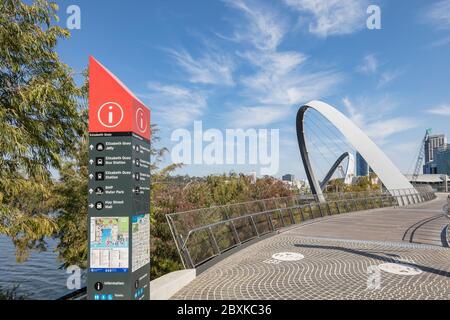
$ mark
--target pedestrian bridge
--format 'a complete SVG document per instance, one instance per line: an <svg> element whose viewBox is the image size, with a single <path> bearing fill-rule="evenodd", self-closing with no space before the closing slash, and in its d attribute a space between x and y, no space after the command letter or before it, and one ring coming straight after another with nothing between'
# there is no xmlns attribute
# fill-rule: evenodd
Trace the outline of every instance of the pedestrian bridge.
<svg viewBox="0 0 450 320"><path fill-rule="evenodd" d="M401 206L381 207L354 212L339 213L340 204L335 206L334 214L323 214L314 218L279 228L274 232L263 234L222 252L220 247L224 240L214 235L219 224L202 230L209 239L203 238L190 253L192 258L194 251L210 250L211 258L196 265L197 275L196 279L176 293L171 299L450 299L450 250L448 246L448 227L450 220L447 215L447 194L438 194L433 200ZM242 233L237 224L238 220L234 220L234 231L229 218L230 233L238 238ZM257 216L252 215L256 233L260 224ZM388 203L387 197L381 203ZM190 255L181 253L184 258ZM291 218L287 214L285 220Z"/></svg>

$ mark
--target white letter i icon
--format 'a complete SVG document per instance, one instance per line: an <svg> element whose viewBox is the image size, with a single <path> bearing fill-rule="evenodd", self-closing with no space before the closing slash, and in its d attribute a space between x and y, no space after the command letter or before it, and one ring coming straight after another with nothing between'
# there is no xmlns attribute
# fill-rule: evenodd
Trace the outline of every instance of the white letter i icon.
<svg viewBox="0 0 450 320"><path fill-rule="evenodd" d="M108 120L109 124L112 124L113 122L113 113L112 111L113 107L111 106L110 105L109 110L110 110L108 116Z"/></svg>

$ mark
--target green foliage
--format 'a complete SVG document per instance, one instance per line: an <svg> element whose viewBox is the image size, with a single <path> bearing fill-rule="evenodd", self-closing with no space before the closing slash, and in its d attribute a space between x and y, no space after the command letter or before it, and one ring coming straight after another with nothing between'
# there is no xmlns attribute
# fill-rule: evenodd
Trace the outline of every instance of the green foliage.
<svg viewBox="0 0 450 320"><path fill-rule="evenodd" d="M54 234L57 230L57 226L44 208L52 184L50 168L60 168L63 157L70 157L74 150L74 143L83 131L84 127L78 108L77 98L80 92L73 80L70 68L63 64L54 50L60 38L68 37L68 31L52 24L56 19L57 6L44 0L36 0L30 5L18 0L0 0L0 185L0 233L10 236L18 248L18 259L23 260L27 254L27 250L35 248L45 249L44 237Z"/></svg>
<svg viewBox="0 0 450 320"><path fill-rule="evenodd" d="M52 199L48 201L47 206L58 213L56 221L59 232L53 236L59 240L56 250L62 263L61 267L66 268L72 265L76 265L82 268L87 268L88 247L87 238L88 204L88 146L89 142L87 121L88 117L88 96L89 88L88 73L85 69L84 76L85 80L80 89L80 95L78 99L79 107L82 121L82 128L83 135L78 138L74 143L74 149L73 156L64 161L59 171L59 181L53 185L52 192Z"/></svg>
<svg viewBox="0 0 450 320"><path fill-rule="evenodd" d="M350 187L351 186L347 186L344 182L343 179L333 179L329 181L327 187L327 191L335 193L340 192L342 192Z"/></svg>
<svg viewBox="0 0 450 320"><path fill-rule="evenodd" d="M36 1L31 5L27 5L17 0L2 0L1 14L0 45L0 130L1 171L2 189L11 187L11 178L17 179L17 175L45 178L49 177L48 166L59 167L63 156L69 155L73 148L73 142L84 129L77 106L79 91L74 82L69 68L61 62L54 50L59 38L68 36L68 32L60 27L50 26L55 17L55 6L40 0Z"/></svg>
<svg viewBox="0 0 450 320"><path fill-rule="evenodd" d="M279 197L289 196L294 193L282 182L273 178L267 177L258 180L254 185L250 178L244 175L235 173L209 176L202 178L172 177L167 173L163 174L161 172L153 176L151 204L152 226L151 232L152 238L151 248L152 252L151 274L153 278L178 269L182 267L166 218L166 214L219 205Z"/></svg>
<svg viewBox="0 0 450 320"><path fill-rule="evenodd" d="M0 300L24 300L28 298L28 296L26 295L18 294L19 285L15 285L10 289L2 289L0 286Z"/></svg>
<svg viewBox="0 0 450 320"><path fill-rule="evenodd" d="M53 197L49 205L53 208L58 211L57 224L60 231L55 237L60 241L56 249L63 263L62 267L67 267L71 265L77 265L81 268L87 268L87 260L88 254L87 241L88 183L88 139L87 134L77 142L78 150L74 159L69 161L65 162L60 171L60 179L54 186L52 191Z"/></svg>
<svg viewBox="0 0 450 320"><path fill-rule="evenodd" d="M350 185L346 185L342 179L334 179L330 180L327 186L327 192L335 193L342 192L347 192L352 193L352 192L375 191L379 191L382 187L380 181L375 173L371 172L368 176L364 176L356 177L355 181Z"/></svg>
<svg viewBox="0 0 450 320"><path fill-rule="evenodd" d="M2 206L8 209L1 213L0 228L0 234L5 234L12 240L16 248L16 255L18 263L26 260L31 249L41 251L46 249L45 236L50 236L57 232L58 228L51 216L46 215L47 209L46 202L50 199L51 195L49 184L45 182L33 180L28 181L20 179L17 183L21 191L14 196L3 200Z"/></svg>

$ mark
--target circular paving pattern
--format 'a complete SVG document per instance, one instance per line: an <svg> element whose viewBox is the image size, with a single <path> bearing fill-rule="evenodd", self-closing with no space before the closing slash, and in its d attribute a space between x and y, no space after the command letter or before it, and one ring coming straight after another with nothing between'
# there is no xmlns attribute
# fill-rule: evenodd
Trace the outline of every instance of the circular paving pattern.
<svg viewBox="0 0 450 320"><path fill-rule="evenodd" d="M378 242L349 241L301 237L293 230L288 232L263 240L232 255L202 273L190 284L178 292L172 299L209 299L213 300L238 299L250 300L255 299L275 300L320 299L356 300L363 299L450 299L450 250L437 247L433 248L390 243L386 245ZM422 274L406 277L402 275L385 272L380 272L380 286L372 290L369 284L373 268L385 263L398 263L422 270ZM304 259L279 263L267 263L280 253L289 253L288 257L304 255Z"/></svg>
<svg viewBox="0 0 450 320"><path fill-rule="evenodd" d="M293 229L260 241L234 253L203 272L191 283L177 293L173 299L250 300L254 299L277 300L321 299L351 300L374 299L390 300L409 299L450 299L450 249L442 247L442 228L449 224L441 209L447 199L447 195L440 195L437 200L417 206L394 209L390 208L345 214L302 224Z"/></svg>
<svg viewBox="0 0 450 320"><path fill-rule="evenodd" d="M418 275L422 273L422 271L418 268L403 264L395 263L385 263L378 266L380 270L393 274L400 275L411 276Z"/></svg>
<svg viewBox="0 0 450 320"><path fill-rule="evenodd" d="M272 259L278 260L281 261L299 261L305 258L304 257L302 254L293 252L280 252L282 253L277 253L273 255L272 254Z"/></svg>

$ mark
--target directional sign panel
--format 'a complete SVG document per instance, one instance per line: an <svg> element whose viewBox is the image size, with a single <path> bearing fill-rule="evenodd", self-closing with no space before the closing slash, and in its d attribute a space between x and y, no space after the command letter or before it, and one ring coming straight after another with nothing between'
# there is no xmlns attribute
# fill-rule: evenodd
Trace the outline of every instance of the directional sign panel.
<svg viewBox="0 0 450 320"><path fill-rule="evenodd" d="M88 219L89 245L88 298L94 300L140 300L149 298L150 246L150 213L150 111L113 75L91 57L90 66L90 101L89 150Z"/></svg>

